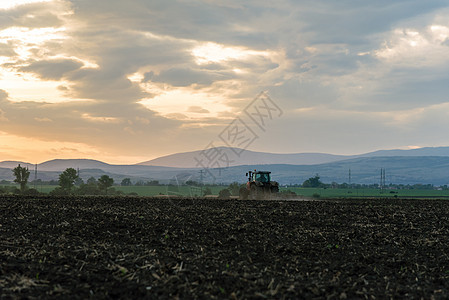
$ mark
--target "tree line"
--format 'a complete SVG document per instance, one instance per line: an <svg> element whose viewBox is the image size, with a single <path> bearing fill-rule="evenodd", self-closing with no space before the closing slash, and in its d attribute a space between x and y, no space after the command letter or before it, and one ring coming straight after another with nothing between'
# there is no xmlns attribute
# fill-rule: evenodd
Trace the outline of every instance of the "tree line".
<svg viewBox="0 0 449 300"><path fill-rule="evenodd" d="M381 187L378 183L370 184L344 183L338 184L340 183L333 182L329 184L327 183L323 183L320 179L320 177L317 173L315 176L311 177L303 182L302 185L297 185L298 187L309 188L327 188L346 189L350 188L357 189L361 189L366 188L377 189ZM383 186L383 188L392 189L396 189L401 190L399 189L410 190L433 190L437 188L444 190L449 190L448 185L444 185L437 187L432 184L396 184L390 183L390 184Z"/></svg>
<svg viewBox="0 0 449 300"><path fill-rule="evenodd" d="M81 178L80 179L78 172L73 168L68 168L60 174L57 182L59 186L49 193L52 195L107 195L120 194L121 192L111 188L115 180L107 175L103 175L97 179L93 177L89 178L85 184ZM20 185L20 189L15 188L8 190L5 188L0 189L0 193L11 192L16 194L33 195L40 194L35 188L28 188L28 184L30 173L27 167L22 167L20 164L12 170L15 178L14 182Z"/></svg>
<svg viewBox="0 0 449 300"><path fill-rule="evenodd" d="M99 178L90 177L85 183L79 176L78 172L73 168L68 168L60 174L58 180L49 182L51 185L56 184L59 186L49 193L55 195L119 195L124 193L116 190L112 187L115 180L107 175L103 175ZM22 167L20 164L12 170L15 178L14 182L18 184L20 188L14 187L10 188L6 187L0 187L0 193L9 193L31 195L36 195L40 193L34 188L28 188L30 172L27 167ZM317 174L305 180L302 184L290 185L292 187L315 188L379 188L379 184L349 184L345 183L339 184L335 182L328 184L322 182L319 175ZM408 189L431 190L436 188L431 184L416 184L412 185L396 184L389 184L384 188L397 189ZM124 178L119 185L124 186L162 186L157 180L145 181L140 180L133 183L130 178ZM233 183L221 190L219 196L226 199L232 195L237 196L242 185L234 181ZM211 190L207 186L196 181L189 180L184 185L193 186L204 186L203 194L207 195L211 194ZM438 188L445 190L449 189L447 184ZM2 180L3 185L8 182Z"/></svg>

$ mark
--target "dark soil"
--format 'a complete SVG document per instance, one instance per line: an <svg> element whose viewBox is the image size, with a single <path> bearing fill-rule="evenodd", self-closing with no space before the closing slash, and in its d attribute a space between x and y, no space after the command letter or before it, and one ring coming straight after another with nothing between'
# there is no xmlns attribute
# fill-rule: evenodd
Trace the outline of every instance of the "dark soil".
<svg viewBox="0 0 449 300"><path fill-rule="evenodd" d="M0 201L0 291L1 299L18 298L203 298L267 298L344 299L405 298L444 299L449 297L449 201L425 200L257 201L222 200L180 200L129 198L33 198L2 197Z"/></svg>

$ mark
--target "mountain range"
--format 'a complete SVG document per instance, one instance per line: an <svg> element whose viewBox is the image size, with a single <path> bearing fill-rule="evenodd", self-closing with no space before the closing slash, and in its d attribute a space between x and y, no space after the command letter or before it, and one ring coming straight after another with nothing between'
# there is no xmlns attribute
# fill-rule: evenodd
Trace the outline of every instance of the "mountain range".
<svg viewBox="0 0 449 300"><path fill-rule="evenodd" d="M449 147L429 147L407 150L382 150L356 155L338 155L322 153L305 153L283 154L261 152L225 147L217 147L217 153L225 153L231 158L228 166L250 165L275 164L311 165L327 163L358 158L370 157L415 156L449 156ZM198 163L195 159L201 158L206 155L208 150L200 150L190 152L178 153L161 157L138 164L143 165L190 168L198 168ZM242 153L239 155L236 153Z"/></svg>
<svg viewBox="0 0 449 300"><path fill-rule="evenodd" d="M97 178L105 174L113 178L118 183L124 178L131 178L132 182L154 180L159 180L162 184L177 181L180 174L185 178L199 181L202 177L205 182L216 182L229 183L235 181L245 182L245 172L254 169L262 169L272 171L274 180L278 181L282 184L297 184L318 173L321 177L323 182L348 182L350 169L352 182L369 184L379 182L380 168L386 168L387 183L400 183L404 184L425 183L440 185L449 184L449 147L431 147L408 150L383 150L357 155L346 156L321 153L307 153L285 154L258 152L234 148L218 147L219 148L172 154L137 164L131 165L112 165L97 160L83 159L59 159L47 161L37 165L37 174L34 173L35 165L24 162L12 161L6 161L0 162L0 180L13 180L11 169L20 164L29 168L31 172L30 180L37 178L45 181L50 180L57 180L60 173L69 167L79 169L81 178L86 181L90 177ZM210 166L200 173L201 165Z"/></svg>

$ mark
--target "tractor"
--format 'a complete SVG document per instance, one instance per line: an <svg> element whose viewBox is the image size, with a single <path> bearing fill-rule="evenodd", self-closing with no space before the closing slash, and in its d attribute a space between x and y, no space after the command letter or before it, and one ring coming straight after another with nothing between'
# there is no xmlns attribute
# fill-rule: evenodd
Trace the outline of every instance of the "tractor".
<svg viewBox="0 0 449 300"><path fill-rule="evenodd" d="M239 198L244 200L249 199L253 200L260 199L270 199L273 194L277 194L279 191L279 184L275 181L271 181L271 172L265 171L249 171L246 175L248 179L246 186L242 187L239 192Z"/></svg>

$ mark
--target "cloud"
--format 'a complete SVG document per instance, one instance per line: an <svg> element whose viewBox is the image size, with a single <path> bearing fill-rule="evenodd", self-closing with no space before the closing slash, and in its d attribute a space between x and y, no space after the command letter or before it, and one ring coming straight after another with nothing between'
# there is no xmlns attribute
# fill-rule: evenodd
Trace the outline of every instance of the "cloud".
<svg viewBox="0 0 449 300"><path fill-rule="evenodd" d="M0 89L0 103L4 102L7 99L8 95L4 90ZM8 120L5 113L1 108L1 105L0 108L0 122L7 122Z"/></svg>
<svg viewBox="0 0 449 300"><path fill-rule="evenodd" d="M52 60L48 60L34 61L27 65L28 66L19 67L17 71L36 73L41 79L48 80L59 80L63 78L66 74L79 69L84 65L81 62L69 59L54 59Z"/></svg>
<svg viewBox="0 0 449 300"><path fill-rule="evenodd" d="M261 151L271 151L270 143L282 145L281 152L286 153L296 152L299 147L304 152L317 152L343 154L358 154L383 149L393 149L404 148L409 145L432 146L447 145L447 137L444 133L449 124L448 109L448 103L426 108L383 112L337 110L332 108L316 108L293 111L286 111L285 115L272 123L268 129L256 144ZM290 141L285 144L285 128L289 128ZM347 147L348 143L352 147Z"/></svg>
<svg viewBox="0 0 449 300"><path fill-rule="evenodd" d="M3 121L4 122L9 120L5 117L5 113L1 108L0 111L0 121Z"/></svg>
<svg viewBox="0 0 449 300"><path fill-rule="evenodd" d="M187 111L189 112L205 114L210 113L210 111L201 107L197 106L190 106Z"/></svg>
<svg viewBox="0 0 449 300"><path fill-rule="evenodd" d="M445 82L449 81L447 70L449 66L449 59L447 55L448 48L444 43L447 39L449 32L448 26L442 25L441 17L429 19L426 24L410 28L401 24L384 35L385 41L380 44L367 55L370 59L360 64L356 71L331 81L340 87L339 98L339 105L349 109L372 111L382 111L410 109L448 102L447 96L449 89ZM449 21L449 11L446 11L446 25Z"/></svg>
<svg viewBox="0 0 449 300"><path fill-rule="evenodd" d="M62 7L67 7L68 1L53 1L51 2L44 2L25 4L6 9L0 10L0 30L6 28L15 26L20 27L35 28L54 27L58 27L62 25L63 21L56 12Z"/></svg>
<svg viewBox="0 0 449 300"><path fill-rule="evenodd" d="M383 47L375 52L376 57L390 64L408 66L416 68L421 67L432 67L449 63L449 58L447 52L449 48L446 44L449 40L449 26L438 24L432 24L420 29L399 28L394 30L388 40ZM413 66L409 63L413 61Z"/></svg>
<svg viewBox="0 0 449 300"><path fill-rule="evenodd" d="M3 101L7 99L8 98L8 94L5 90L1 89L0 90L0 101Z"/></svg>
<svg viewBox="0 0 449 300"><path fill-rule="evenodd" d="M4 118L0 119L2 131L13 135L37 138L43 141L55 141L75 143L82 143L98 149L120 149L130 154L135 153L141 153L145 148L154 146L153 142L161 134L166 134L180 126L179 122L163 118L137 104L132 105L126 104L113 106L107 103L96 103L85 101L61 103L13 102L7 99L4 91L0 100L0 106L4 115L8 118L7 123ZM130 138L129 133L130 128L137 134L134 138Z"/></svg>
<svg viewBox="0 0 449 300"><path fill-rule="evenodd" d="M0 57L3 56L8 57L12 57L17 55L18 54L14 51L14 47L11 44L7 43L0 43Z"/></svg>
<svg viewBox="0 0 449 300"><path fill-rule="evenodd" d="M49 118L36 118L38 117L34 118L36 121L41 122L51 122L53 121Z"/></svg>
<svg viewBox="0 0 449 300"><path fill-rule="evenodd" d="M215 81L220 80L225 80L233 77L228 74L220 74L220 73L207 70L197 70L189 68L171 68L173 69L164 70L156 75L152 72L145 73L144 77L145 81L149 81L169 84L176 87L182 87L189 86L193 84L204 85L209 85Z"/></svg>
<svg viewBox="0 0 449 300"><path fill-rule="evenodd" d="M275 137L270 136L265 143L278 151L292 140L286 133L292 128L299 128L296 149L301 150L304 144L330 149L378 147L360 132L375 132L377 138L382 136L377 127L389 132L388 145L392 145L395 138L408 145L421 144L417 140L402 138L404 121L419 115L415 108L435 112L430 107L446 104L449 60L447 56L449 17L446 0L361 1L300 1L282 0L271 3L252 0L244 1L186 0L172 1L120 0L78 1L61 0L23 5L0 11L0 76L9 80L6 89L10 96L0 96L2 130L18 135L35 135L47 140L91 144L102 149L113 148L117 153L134 155L155 151L191 150L209 142L222 128L230 117L235 116L262 90L268 90L277 104L290 113ZM47 96L24 94L39 84L47 85L65 101L53 104L38 101ZM272 138L279 139L279 143L271 143ZM344 138L340 142L338 131Z"/></svg>

